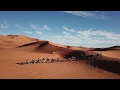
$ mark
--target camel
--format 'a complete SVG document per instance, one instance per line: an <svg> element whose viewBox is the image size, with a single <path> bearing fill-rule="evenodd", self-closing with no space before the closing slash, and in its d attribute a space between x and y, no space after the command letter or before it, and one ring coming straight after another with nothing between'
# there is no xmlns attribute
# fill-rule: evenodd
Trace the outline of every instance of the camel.
<svg viewBox="0 0 120 90"><path fill-rule="evenodd" d="M50 62L49 58L47 58L46 61L46 63Z"/></svg>
<svg viewBox="0 0 120 90"><path fill-rule="evenodd" d="M41 60L36 60L35 64L36 63L39 63L40 61Z"/></svg>
<svg viewBox="0 0 120 90"><path fill-rule="evenodd" d="M66 60L62 59L60 60L58 61L60 62L64 62Z"/></svg>
<svg viewBox="0 0 120 90"><path fill-rule="evenodd" d="M26 60L26 64L29 64L28 60L29 58Z"/></svg>
<svg viewBox="0 0 120 90"><path fill-rule="evenodd" d="M36 62L33 60L32 59L30 63L33 64Z"/></svg>
<svg viewBox="0 0 120 90"><path fill-rule="evenodd" d="M44 63L45 62L45 58L44 57L41 61L41 63Z"/></svg>
<svg viewBox="0 0 120 90"><path fill-rule="evenodd" d="M58 62L61 60L58 58L55 60Z"/></svg>
<svg viewBox="0 0 120 90"><path fill-rule="evenodd" d="M55 60L52 58L50 61L50 63L54 62Z"/></svg>
<svg viewBox="0 0 120 90"><path fill-rule="evenodd" d="M46 63L46 59L42 61L44 62L42 63Z"/></svg>

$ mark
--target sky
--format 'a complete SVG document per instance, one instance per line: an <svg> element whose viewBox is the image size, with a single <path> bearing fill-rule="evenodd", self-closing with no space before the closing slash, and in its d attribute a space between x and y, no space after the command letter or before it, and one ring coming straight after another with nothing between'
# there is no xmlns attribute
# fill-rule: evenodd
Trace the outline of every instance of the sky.
<svg viewBox="0 0 120 90"><path fill-rule="evenodd" d="M14 35L25 35L33 38L37 38L41 40L47 40L56 43L64 45L76 46L91 47L100 48L104 47L108 47L118 45L120 45L120 11L0 11L0 34L5 35L13 34Z"/></svg>

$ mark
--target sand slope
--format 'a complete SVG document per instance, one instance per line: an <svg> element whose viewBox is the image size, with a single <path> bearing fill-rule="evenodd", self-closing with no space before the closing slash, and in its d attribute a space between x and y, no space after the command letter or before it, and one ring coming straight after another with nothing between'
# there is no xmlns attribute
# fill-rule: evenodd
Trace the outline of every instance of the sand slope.
<svg viewBox="0 0 120 90"><path fill-rule="evenodd" d="M38 41L38 39L31 38L26 36L20 35L10 35L6 36L0 35L0 49L10 48L14 48L18 46L32 42Z"/></svg>
<svg viewBox="0 0 120 90"><path fill-rule="evenodd" d="M120 69L120 64L119 59L105 57L104 55L114 57L113 50L111 51L94 51L96 50L91 51L87 50L90 48L79 48L72 46L68 46L56 44L49 41L40 40L19 35L12 35L4 36L0 35L0 60L0 78L3 79L28 79L103 79L120 79L120 72L119 67ZM24 62L28 59L29 60L40 58L64 58L68 58L72 56L77 56L89 54L92 55L96 54L96 52L99 52L103 54L102 56L86 58L88 60L83 60L79 58L77 61L58 62L50 63L26 64L24 65L15 64L20 62ZM120 56L119 49L117 53L115 49L114 53L116 52L115 56L116 55ZM92 62L92 66L91 64L91 60L95 60ZM106 66L108 65L109 67ZM118 67L118 71L117 69Z"/></svg>
<svg viewBox="0 0 120 90"><path fill-rule="evenodd" d="M90 49L90 51L94 51L100 53L105 56L115 58L120 58L120 46L112 46L114 47L102 48L94 48Z"/></svg>

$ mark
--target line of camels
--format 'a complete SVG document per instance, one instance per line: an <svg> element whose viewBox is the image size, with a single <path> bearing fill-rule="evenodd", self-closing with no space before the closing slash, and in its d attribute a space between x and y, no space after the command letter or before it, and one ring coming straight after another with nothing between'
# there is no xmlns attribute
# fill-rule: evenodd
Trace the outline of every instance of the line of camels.
<svg viewBox="0 0 120 90"><path fill-rule="evenodd" d="M42 59L38 58L37 60L35 59L29 60L29 58L24 62L18 63L16 63L21 65L26 64L33 64L37 63L35 64L40 63L49 63L58 62L71 61L75 61L77 59L69 59L71 58L67 59L63 59L65 58L61 59L57 58L58 59L51 58L53 59L45 58L47 59L43 58Z"/></svg>
<svg viewBox="0 0 120 90"><path fill-rule="evenodd" d="M43 58L39 59L41 58L37 58L37 59L36 61L36 56L34 59L30 60L29 61L29 57L25 62L15 63L18 64L22 65L27 64L32 64L43 63L47 63L60 62L70 61L74 61L85 60L87 64L88 63L92 63L93 61L92 57L100 56L102 54L98 54L94 55L92 55L82 56L81 54L79 58L74 56L73 56L70 58L65 59L67 58L60 58L62 59L58 58L57 59L51 58L52 59L46 58L47 59Z"/></svg>

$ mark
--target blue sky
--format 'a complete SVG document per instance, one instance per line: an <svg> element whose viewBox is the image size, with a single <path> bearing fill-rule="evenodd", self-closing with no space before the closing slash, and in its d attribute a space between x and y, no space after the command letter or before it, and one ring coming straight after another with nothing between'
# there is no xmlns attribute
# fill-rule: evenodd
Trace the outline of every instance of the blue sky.
<svg viewBox="0 0 120 90"><path fill-rule="evenodd" d="M13 34L31 36L29 37L37 38L41 40L48 40L59 44L76 46L93 47L107 47L116 45L120 45L120 11L0 11L0 34L4 35Z"/></svg>

